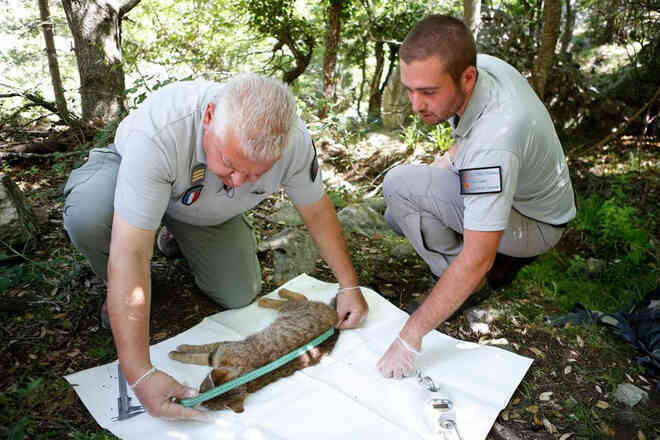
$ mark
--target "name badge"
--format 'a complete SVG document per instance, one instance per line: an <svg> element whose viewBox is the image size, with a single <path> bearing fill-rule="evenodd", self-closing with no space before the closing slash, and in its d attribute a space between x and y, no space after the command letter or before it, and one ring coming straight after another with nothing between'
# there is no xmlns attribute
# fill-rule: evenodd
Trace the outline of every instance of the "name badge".
<svg viewBox="0 0 660 440"><path fill-rule="evenodd" d="M459 169L460 187L460 194L465 195L496 193L500 193L502 190L501 166L489 167L466 169Z"/></svg>

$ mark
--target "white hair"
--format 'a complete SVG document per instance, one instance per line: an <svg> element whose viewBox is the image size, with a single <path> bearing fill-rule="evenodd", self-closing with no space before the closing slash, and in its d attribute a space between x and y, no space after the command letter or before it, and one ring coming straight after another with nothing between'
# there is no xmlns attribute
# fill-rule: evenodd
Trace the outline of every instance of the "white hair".
<svg viewBox="0 0 660 440"><path fill-rule="evenodd" d="M289 87L280 80L252 73L242 73L231 78L222 88L220 92L214 99L215 109L211 124L211 128L216 136L222 138L228 129L232 128L242 150L249 159L256 160L275 160L279 158L288 143L293 126L296 119L296 105L294 96Z"/></svg>

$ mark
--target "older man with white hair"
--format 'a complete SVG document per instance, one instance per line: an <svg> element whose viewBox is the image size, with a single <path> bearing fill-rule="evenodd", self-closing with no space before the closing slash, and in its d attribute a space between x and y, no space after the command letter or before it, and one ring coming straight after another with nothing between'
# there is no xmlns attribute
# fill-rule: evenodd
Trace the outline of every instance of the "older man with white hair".
<svg viewBox="0 0 660 440"><path fill-rule="evenodd" d="M205 81L178 82L164 87L155 92L119 124L113 144L105 148L92 149L86 164L73 171L65 187L64 225L73 243L88 259L96 274L108 282L107 300L101 314L111 326L123 372L143 405L152 415L172 419L203 419L205 413L173 403L176 398L190 397L195 393L152 365L149 353L149 322L151 295L150 268L154 242L167 254L178 248L191 266L197 284L204 293L226 308L242 307L252 302L261 289L261 275L254 234L242 214L283 187L296 207L322 255L334 273L340 285L337 306L339 328L356 327L366 315L368 307L359 288L343 234L332 204L324 190L312 139L296 112L295 99L288 87L278 80L254 74L240 74L223 84Z"/></svg>

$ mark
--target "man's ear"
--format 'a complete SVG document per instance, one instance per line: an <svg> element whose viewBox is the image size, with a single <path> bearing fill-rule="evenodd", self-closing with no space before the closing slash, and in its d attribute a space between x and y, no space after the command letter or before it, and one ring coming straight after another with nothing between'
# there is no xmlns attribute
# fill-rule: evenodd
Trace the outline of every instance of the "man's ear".
<svg viewBox="0 0 660 440"><path fill-rule="evenodd" d="M464 92L471 92L474 87L476 83L477 77L477 70L475 66L468 66L463 72L461 76L461 85Z"/></svg>
<svg viewBox="0 0 660 440"><path fill-rule="evenodd" d="M208 129L208 127L212 121L215 110L215 106L213 103L209 103L206 108L203 118L203 124L204 128Z"/></svg>

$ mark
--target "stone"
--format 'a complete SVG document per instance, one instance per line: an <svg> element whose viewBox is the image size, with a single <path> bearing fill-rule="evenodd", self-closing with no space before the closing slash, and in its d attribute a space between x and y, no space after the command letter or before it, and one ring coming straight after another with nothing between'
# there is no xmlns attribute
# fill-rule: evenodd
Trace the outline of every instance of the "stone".
<svg viewBox="0 0 660 440"><path fill-rule="evenodd" d="M383 197L374 197L370 198L363 199L363 203L373 209L377 212L382 215L384 215L386 209L386 205L385 201Z"/></svg>
<svg viewBox="0 0 660 440"><path fill-rule="evenodd" d="M310 273L315 269L318 252L310 235L295 228L290 228L260 243L258 247L259 251L272 250L273 252L274 268L273 279L275 283L280 284L285 282L303 273Z"/></svg>
<svg viewBox="0 0 660 440"><path fill-rule="evenodd" d="M304 224L298 212L294 206L290 205L285 205L279 209L266 217L271 222L283 224L290 226L298 226Z"/></svg>
<svg viewBox="0 0 660 440"><path fill-rule="evenodd" d="M618 385L613 395L616 400L632 408L633 407L640 403L645 404L648 400L648 393L632 384L624 383Z"/></svg>
<svg viewBox="0 0 660 440"><path fill-rule="evenodd" d="M399 258L413 257L417 254L413 246L409 242L405 242L394 247L391 252L392 256Z"/></svg>
<svg viewBox="0 0 660 440"><path fill-rule="evenodd" d="M465 311L464 315L470 324L475 323L491 323L503 314L502 310L498 310L491 307L489 308L482 308L474 307Z"/></svg>
<svg viewBox="0 0 660 440"><path fill-rule="evenodd" d="M411 105L405 88L401 82L400 77L400 66L397 65L390 78L383 92L382 105L382 111L383 127L390 129L399 128L404 125L409 116L413 114Z"/></svg>
<svg viewBox="0 0 660 440"><path fill-rule="evenodd" d="M353 232L369 237L375 234L381 234L387 232L389 229L385 221L383 216L373 209L364 204L352 204L341 210L338 214L339 221L341 222L344 231Z"/></svg>
<svg viewBox="0 0 660 440"><path fill-rule="evenodd" d="M33 211L27 202L22 192L9 176L0 173L0 240L13 247L18 247L34 241L37 235L36 218Z"/></svg>

